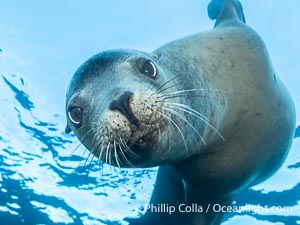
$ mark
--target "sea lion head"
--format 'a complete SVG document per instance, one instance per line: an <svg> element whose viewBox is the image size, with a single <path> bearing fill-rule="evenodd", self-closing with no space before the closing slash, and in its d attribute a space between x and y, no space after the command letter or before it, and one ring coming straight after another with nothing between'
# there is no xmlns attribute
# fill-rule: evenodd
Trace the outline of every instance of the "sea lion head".
<svg viewBox="0 0 300 225"><path fill-rule="evenodd" d="M166 109L164 90L172 89L171 81L174 76L162 68L158 60L159 56L132 50L112 50L102 52L94 56L81 65L73 76L69 84L66 97L67 133L73 131L82 144L95 156L101 160L114 166L123 167L145 167L160 165L178 160L185 156L185 150L181 154L172 152L172 146L186 144L179 138L181 133L171 131L177 123Z"/></svg>

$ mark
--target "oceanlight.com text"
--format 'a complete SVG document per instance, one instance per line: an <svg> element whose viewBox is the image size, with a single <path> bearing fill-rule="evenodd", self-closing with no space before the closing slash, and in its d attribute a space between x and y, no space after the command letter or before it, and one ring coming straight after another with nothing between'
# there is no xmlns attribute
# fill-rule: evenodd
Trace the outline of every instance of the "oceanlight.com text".
<svg viewBox="0 0 300 225"><path fill-rule="evenodd" d="M181 204L177 206L166 204L149 204L145 205L144 209L156 213L166 213L170 214L177 213L193 213L197 212L202 213L208 213L212 212L217 213L240 213L261 214L288 213L292 213L293 209L291 206L263 206L259 204L255 205L249 204L242 206L232 205L232 206L217 204L209 204L205 206L195 203L189 205L185 204Z"/></svg>

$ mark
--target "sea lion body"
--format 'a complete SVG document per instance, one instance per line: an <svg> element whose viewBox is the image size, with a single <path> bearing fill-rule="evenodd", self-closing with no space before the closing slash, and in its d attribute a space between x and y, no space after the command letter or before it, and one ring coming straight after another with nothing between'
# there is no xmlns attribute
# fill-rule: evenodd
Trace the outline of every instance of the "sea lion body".
<svg viewBox="0 0 300 225"><path fill-rule="evenodd" d="M243 190L268 178L281 166L287 155L293 138L295 126L295 111L293 102L287 90L275 72L265 45L259 35L245 24L245 20L240 3L234 0L228 0L219 5L213 5L222 1L211 1L210 10L214 9L218 14L215 29L171 42L156 50L151 54L129 50L119 50L100 53L89 60L78 69L71 81L67 96L68 131L72 129L81 142L99 159L115 166L124 167L144 167L161 166L150 204L171 204L177 207L181 204L198 204L206 208L211 204L230 205L235 195ZM132 224L191 224L216 225L221 223L223 213L207 212L175 213L171 215L148 211L145 216L138 220L130 220Z"/></svg>
<svg viewBox="0 0 300 225"><path fill-rule="evenodd" d="M205 148L199 156L197 166L201 170L196 169L198 177L200 170L203 174L213 174L222 173L222 178L232 180L236 177L253 177L248 181L251 183L264 178L279 167L272 168L276 164L281 165L291 144L291 138L294 133L295 120L293 103L287 90L278 77L272 66L268 52L263 42L255 32L244 25L239 26L220 28L210 32L199 34L173 42L155 51L156 54L161 55L160 63L166 65L178 79L184 87L194 89L205 87L210 96L203 101L201 97L194 101L194 108L210 108L210 121L215 120L214 124L218 124L219 130L226 140L222 141L216 136L208 138ZM170 64L170 60L179 65L187 65L186 68L180 68L176 72L176 65ZM198 147L196 143L194 148L203 147L201 141ZM189 161L187 167L193 170ZM194 174L190 170L187 176ZM191 61L198 62L191 65ZM181 161L179 167L183 166Z"/></svg>

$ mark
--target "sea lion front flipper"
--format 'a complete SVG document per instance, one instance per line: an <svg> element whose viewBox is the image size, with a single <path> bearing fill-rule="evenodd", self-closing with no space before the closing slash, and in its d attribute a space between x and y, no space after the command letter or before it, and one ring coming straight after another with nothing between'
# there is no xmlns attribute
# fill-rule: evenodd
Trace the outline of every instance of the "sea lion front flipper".
<svg viewBox="0 0 300 225"><path fill-rule="evenodd" d="M219 26L220 25L225 26L232 26L237 24L241 22L246 23L245 17L244 15L243 8L239 0L212 0L209 4L207 10L208 8L208 14L211 20L216 20L215 27Z"/></svg>
<svg viewBox="0 0 300 225"><path fill-rule="evenodd" d="M150 200L149 206L154 208L152 210L148 209L146 213L140 218L124 218L125 221L129 222L130 225L170 225L168 224L177 225L181 225L186 224L186 214L178 211L179 205L185 203L185 198L184 187L183 182L181 177L173 167L169 166L160 166L158 172L156 179L156 183ZM173 212L168 210L172 208L176 210Z"/></svg>

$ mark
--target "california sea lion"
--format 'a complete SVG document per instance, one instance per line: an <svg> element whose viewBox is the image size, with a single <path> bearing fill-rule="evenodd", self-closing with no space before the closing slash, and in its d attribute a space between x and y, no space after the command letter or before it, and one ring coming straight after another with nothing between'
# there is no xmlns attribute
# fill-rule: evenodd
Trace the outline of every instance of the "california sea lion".
<svg viewBox="0 0 300 225"><path fill-rule="evenodd" d="M295 111L293 102L287 90L274 70L267 50L260 36L245 24L245 17L239 0L213 0L208 7L208 12L211 19L216 19L215 29L173 41L159 48L150 54L133 50L114 50L102 52L94 56L80 66L73 76L67 91L66 112L68 119L67 132L73 131L78 138L91 153L102 161L118 167L145 167L160 166L155 188L150 203L175 205L177 213L154 213L150 210L139 220L130 220L131 224L187 224L216 225L222 222L223 213L215 213L211 207L215 203L225 206L230 205L235 196L243 190L268 178L277 170L286 158L293 138L295 126ZM191 205L196 204L203 207L204 212L193 211L188 213L178 213L179 204Z"/></svg>

